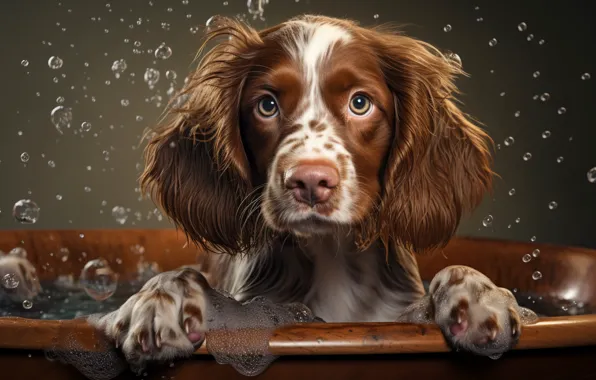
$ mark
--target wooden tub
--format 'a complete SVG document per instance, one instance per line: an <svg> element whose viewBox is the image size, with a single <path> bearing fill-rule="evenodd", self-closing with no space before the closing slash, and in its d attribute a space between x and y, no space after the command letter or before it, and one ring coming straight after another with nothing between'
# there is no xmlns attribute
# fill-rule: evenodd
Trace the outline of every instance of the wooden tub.
<svg viewBox="0 0 596 380"><path fill-rule="evenodd" d="M497 360L449 352L438 329L434 326L411 325L392 323L358 324L314 324L284 327L277 330L269 342L270 351L281 357L258 378L267 379L338 378L355 379L390 378L411 379L510 379L531 377L538 379L596 379L596 313L596 278L596 251L587 249L480 239L457 238L442 252L418 258L422 277L428 281L443 267L453 264L469 265L485 273L498 285L513 289L527 306L545 314L558 316L541 318L538 323L524 328L521 340L515 349ZM147 262L157 262L162 270L169 270L195 261L196 250L185 246L184 236L173 230L76 230L70 231L0 231L0 250L7 251L18 246L25 248L30 261L36 265L41 281L51 280L60 275L78 274L89 259L104 257L124 279L136 272L139 246L144 248L143 258ZM72 345L73 336L78 347L90 351L97 351L102 338L82 320L57 321L6 317L0 319L0 378L31 379L84 379L74 367L45 359L44 350ZM228 365L218 365L202 347L193 358L147 369L147 379L244 378ZM540 249L540 255L528 263L522 263L522 256ZM65 263L55 253L66 246L71 256ZM541 280L532 280L532 274L537 269L543 274ZM137 378L132 373L124 372L118 378ZM569 315L570 309L579 315Z"/></svg>

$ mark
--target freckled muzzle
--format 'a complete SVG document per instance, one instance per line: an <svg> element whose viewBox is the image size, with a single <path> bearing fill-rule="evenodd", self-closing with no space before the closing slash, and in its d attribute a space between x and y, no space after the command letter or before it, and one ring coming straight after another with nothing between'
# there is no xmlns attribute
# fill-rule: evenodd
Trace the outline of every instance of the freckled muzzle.
<svg viewBox="0 0 596 380"><path fill-rule="evenodd" d="M291 192L295 200L313 207L318 204L326 203L331 198L332 194L339 184L340 180L338 171L332 164L326 163L302 163L297 166L289 170L284 181L285 188Z"/></svg>

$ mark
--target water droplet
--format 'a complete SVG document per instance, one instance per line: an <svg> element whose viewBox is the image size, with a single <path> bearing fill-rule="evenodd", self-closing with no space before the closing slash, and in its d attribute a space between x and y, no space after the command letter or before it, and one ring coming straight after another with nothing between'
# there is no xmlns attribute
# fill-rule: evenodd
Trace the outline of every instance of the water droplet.
<svg viewBox="0 0 596 380"><path fill-rule="evenodd" d="M27 60L22 60L21 63L22 66L27 67L29 65L29 61Z"/></svg>
<svg viewBox="0 0 596 380"><path fill-rule="evenodd" d="M378 19L379 18L379 14L374 14L373 17L374 19ZM228 2L223 2L226 3ZM228 4L223 4L226 5Z"/></svg>
<svg viewBox="0 0 596 380"><path fill-rule="evenodd" d="M510 137L507 137L504 141L505 146L509 146L513 145L515 141L513 137L512 136L508 136Z"/></svg>
<svg viewBox="0 0 596 380"><path fill-rule="evenodd" d="M560 107L557 112L560 115L565 114L567 110L566 109L565 107Z"/></svg>
<svg viewBox="0 0 596 380"><path fill-rule="evenodd" d="M515 195L516 191L515 188L511 188L513 189L510 189L508 193L510 195L508 196L512 196Z"/></svg>
<svg viewBox="0 0 596 380"><path fill-rule="evenodd" d="M52 69L60 69L63 65L63 60L60 58L56 56L53 56L49 58L48 62L48 66Z"/></svg>
<svg viewBox="0 0 596 380"><path fill-rule="evenodd" d="M121 100L121 104L123 107L127 107L129 104L129 100L127 99L123 99Z"/></svg>
<svg viewBox="0 0 596 380"><path fill-rule="evenodd" d="M110 267L108 262L104 258L99 258L87 262L81 272L80 279L79 277L80 284L88 295L97 301L104 301L114 294L118 285L118 276Z"/></svg>
<svg viewBox="0 0 596 380"><path fill-rule="evenodd" d="M59 194L57 194L56 197L57 200L62 200L63 198L63 196Z"/></svg>
<svg viewBox="0 0 596 380"><path fill-rule="evenodd" d="M5 274L2 278L2 286L7 289L14 289L18 287L19 283L19 281L17 277L14 273L7 273L9 274Z"/></svg>
<svg viewBox="0 0 596 380"><path fill-rule="evenodd" d="M587 173L587 178L590 183L596 183L596 167L592 167Z"/></svg>
<svg viewBox="0 0 596 380"><path fill-rule="evenodd" d="M547 130L542 133L542 138L546 139L547 138L551 136L551 132Z"/></svg>
<svg viewBox="0 0 596 380"><path fill-rule="evenodd" d="M518 218L515 219L515 223L519 224L521 220L522 219L518 217Z"/></svg>
<svg viewBox="0 0 596 380"><path fill-rule="evenodd" d="M85 186L84 189L85 192L91 192L92 190L89 186Z"/></svg>
<svg viewBox="0 0 596 380"><path fill-rule="evenodd" d="M540 251L539 249L534 249L536 250L533 250L532 255L535 259L536 258L540 256Z"/></svg>
<svg viewBox="0 0 596 380"><path fill-rule="evenodd" d="M483 21L483 17L479 17L475 20L478 22L482 22Z"/></svg>
<svg viewBox="0 0 596 380"><path fill-rule="evenodd" d="M535 242L536 240L536 236L532 236L530 239L531 242Z"/></svg>
<svg viewBox="0 0 596 380"><path fill-rule="evenodd" d="M518 27L517 27L519 31L525 31L527 28L527 24L524 22L520 22L522 23L518 24Z"/></svg>
<svg viewBox="0 0 596 380"><path fill-rule="evenodd" d="M515 118L520 117L521 113L521 111L516 111L514 114L514 116L517 117Z"/></svg>
<svg viewBox="0 0 596 380"><path fill-rule="evenodd" d="M143 117L139 115L137 115L135 119L137 122L141 122L143 119Z"/></svg>
<svg viewBox="0 0 596 380"><path fill-rule="evenodd" d="M540 96L540 100L543 102L545 102L549 100L550 98L550 94L548 93L544 93Z"/></svg>
<svg viewBox="0 0 596 380"><path fill-rule="evenodd" d="M117 223L121 224L125 224L127 220L128 216L128 214L125 208L121 206L115 206L112 210L112 215L115 219Z"/></svg>
<svg viewBox="0 0 596 380"><path fill-rule="evenodd" d="M189 29L191 33L192 34L194 34L198 33L199 29L199 27L197 26L193 26Z"/></svg>
<svg viewBox="0 0 596 380"><path fill-rule="evenodd" d="M449 24L445 25L443 28L444 32L450 32L452 30L452 26Z"/></svg>
<svg viewBox="0 0 596 380"><path fill-rule="evenodd" d="M159 81L160 77L160 72L157 70L153 68L147 68L144 74L144 81L148 84L150 88L152 87Z"/></svg>
<svg viewBox="0 0 596 380"><path fill-rule="evenodd" d="M48 162L48 166L51 168L55 168L56 165L54 161L53 160L49 160Z"/></svg>
<svg viewBox="0 0 596 380"><path fill-rule="evenodd" d="M39 206L35 202L27 199L23 199L18 201L14 204L12 214L16 221L23 224L32 224L36 223L39 218L40 210Z"/></svg>
<svg viewBox="0 0 596 380"><path fill-rule="evenodd" d="M542 278L542 273L539 271L534 271L532 275L532 279L534 280L538 280Z"/></svg>
<svg viewBox="0 0 596 380"><path fill-rule="evenodd" d="M56 98L56 103L61 104L63 104L65 100L65 98L61 96L60 96Z"/></svg>
<svg viewBox="0 0 596 380"><path fill-rule="evenodd" d="M482 224L484 227L488 227L492 225L493 221L493 217L492 215L488 215L482 220Z"/></svg>
<svg viewBox="0 0 596 380"><path fill-rule="evenodd" d="M171 81L176 79L177 77L177 73L173 70L167 70L166 73L166 78Z"/></svg>
<svg viewBox="0 0 596 380"><path fill-rule="evenodd" d="M23 308L28 310L32 308L33 304L30 300L24 300L22 303Z"/></svg>
<svg viewBox="0 0 596 380"><path fill-rule="evenodd" d="M532 158L532 154L528 152L523 155L523 159L524 161L528 161Z"/></svg>
<svg viewBox="0 0 596 380"><path fill-rule="evenodd" d="M556 161L558 163L562 163L564 161L564 157L562 156L561 156L557 158Z"/></svg>
<svg viewBox="0 0 596 380"><path fill-rule="evenodd" d="M167 59L172 55L172 51L170 47L169 47L163 43L156 49L154 54L156 58L163 59L163 60Z"/></svg>
<svg viewBox="0 0 596 380"><path fill-rule="evenodd" d="M591 79L591 75L590 74L586 72L587 73L583 73L581 76L582 81L583 80L587 80Z"/></svg>
<svg viewBox="0 0 596 380"><path fill-rule="evenodd" d="M522 261L525 263L527 263L531 261L532 257L530 254L526 254L522 257Z"/></svg>
<svg viewBox="0 0 596 380"><path fill-rule="evenodd" d="M62 133L63 128L70 128L70 124L72 120L72 108L66 107L60 105L56 107L51 111L51 121L52 123L58 131L58 132Z"/></svg>
<svg viewBox="0 0 596 380"><path fill-rule="evenodd" d="M27 163L29 161L30 157L28 153L27 152L23 152L20 156L20 158L23 163Z"/></svg>
<svg viewBox="0 0 596 380"><path fill-rule="evenodd" d="M86 121L81 124L81 129L86 132L90 131L92 127L92 124L89 122Z"/></svg>
<svg viewBox="0 0 596 380"><path fill-rule="evenodd" d="M496 38L492 38L489 42L489 46L492 47L496 46L498 42Z"/></svg>
<svg viewBox="0 0 596 380"><path fill-rule="evenodd" d="M533 34L529 34L527 37L527 41L529 41L533 40L534 36Z"/></svg>
<svg viewBox="0 0 596 380"><path fill-rule="evenodd" d="M545 40L543 39L542 39L538 41L539 46L540 45L544 45L545 44Z"/></svg>
<svg viewBox="0 0 596 380"><path fill-rule="evenodd" d="M116 78L119 78L122 73L127 69L127 64L125 60L123 59L118 59L120 60L115 60L112 64L111 69L113 72Z"/></svg>
<svg viewBox="0 0 596 380"><path fill-rule="evenodd" d="M541 74L540 71L536 71L531 75L535 78L538 78L540 75Z"/></svg>
<svg viewBox="0 0 596 380"><path fill-rule="evenodd" d="M554 201L551 201L548 206L548 207L550 210L554 210L558 207L558 203Z"/></svg>

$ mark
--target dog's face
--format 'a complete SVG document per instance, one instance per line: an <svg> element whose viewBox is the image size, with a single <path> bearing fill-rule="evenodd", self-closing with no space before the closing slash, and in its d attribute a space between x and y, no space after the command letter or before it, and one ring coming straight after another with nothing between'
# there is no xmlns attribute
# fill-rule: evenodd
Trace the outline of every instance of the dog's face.
<svg viewBox="0 0 596 380"><path fill-rule="evenodd" d="M265 48L259 52L254 62L259 69L249 75L244 86L241 101L241 131L251 169L253 183L264 186L261 208L266 223L273 229L305 234L326 233L338 225L352 225L362 222L380 198L383 164L387 157L393 134L395 104L374 51L358 37L339 24L310 24L299 20L288 23L264 39Z"/></svg>
<svg viewBox="0 0 596 380"><path fill-rule="evenodd" d="M188 98L184 107L175 111L177 115L154 134L146 150L147 165L141 180L144 189L152 194L165 211L195 242L230 252L247 251L279 232L306 235L332 233L340 225L356 230L360 245L365 246L380 238L385 244L396 243L421 251L445 244L453 234L463 212L476 206L491 183L487 135L468 120L451 99L457 91L453 81L461 69L429 44L387 31L362 28L350 21L314 16L303 16L260 32L231 20L222 20L221 27L211 33L210 38L229 37L206 55L184 90Z"/></svg>

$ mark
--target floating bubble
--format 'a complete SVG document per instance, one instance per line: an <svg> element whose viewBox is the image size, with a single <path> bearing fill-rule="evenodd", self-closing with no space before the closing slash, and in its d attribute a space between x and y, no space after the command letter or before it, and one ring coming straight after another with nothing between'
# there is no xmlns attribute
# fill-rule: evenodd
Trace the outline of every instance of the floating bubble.
<svg viewBox="0 0 596 380"><path fill-rule="evenodd" d="M557 111L558 114L561 115L565 114L567 110L566 109L565 107L560 107Z"/></svg>
<svg viewBox="0 0 596 380"><path fill-rule="evenodd" d="M542 39L538 41L539 45L544 45L545 44L545 40L543 39Z"/></svg>
<svg viewBox="0 0 596 380"><path fill-rule="evenodd" d="M30 300L24 300L22 303L23 308L28 310L32 308L33 304Z"/></svg>
<svg viewBox="0 0 596 380"><path fill-rule="evenodd" d="M512 136L508 136L510 137L507 137L504 141L505 146L509 146L513 145L515 141L513 137Z"/></svg>
<svg viewBox="0 0 596 380"><path fill-rule="evenodd" d="M517 117L515 118L520 117L521 113L521 111L516 111L514 114L514 116Z"/></svg>
<svg viewBox="0 0 596 380"><path fill-rule="evenodd" d="M32 224L36 223L39 218L40 210L39 206L35 202L27 199L23 199L16 202L13 207L13 216L17 222L24 224Z"/></svg>
<svg viewBox="0 0 596 380"><path fill-rule="evenodd" d="M27 67L29 65L29 61L27 60L23 60L22 59L21 64L23 67Z"/></svg>
<svg viewBox="0 0 596 380"><path fill-rule="evenodd" d="M590 73L586 73L588 72L584 73L581 75L581 79L583 80L587 80L591 79L591 77Z"/></svg>
<svg viewBox="0 0 596 380"><path fill-rule="evenodd" d="M534 39L534 35L533 34L529 34L527 37L527 41L530 41Z"/></svg>
<svg viewBox="0 0 596 380"><path fill-rule="evenodd" d="M539 271L534 271L532 275L532 279L534 280L538 280L542 278L542 273Z"/></svg>
<svg viewBox="0 0 596 380"><path fill-rule="evenodd" d="M69 107L65 107L61 105L55 107L51 112L51 121L52 123L58 131L58 132L62 133L63 128L70 128L71 123L72 119L72 109Z"/></svg>
<svg viewBox="0 0 596 380"><path fill-rule="evenodd" d="M68 260L70 253L68 248L64 247L63 247L58 250L57 256L62 262L66 262Z"/></svg>
<svg viewBox="0 0 596 380"><path fill-rule="evenodd" d="M530 262L532 258L530 254L526 254L522 257L522 261L525 263L526 263Z"/></svg>
<svg viewBox="0 0 596 380"><path fill-rule="evenodd" d="M12 249L11 249L8 254L14 256L16 256L22 258L26 258L27 256L27 251L22 247L16 247Z"/></svg>
<svg viewBox="0 0 596 380"><path fill-rule="evenodd" d="M379 19L379 14L374 14L373 17L375 20L378 19ZM224 5L227 5L227 2L224 2Z"/></svg>
<svg viewBox="0 0 596 380"><path fill-rule="evenodd" d="M65 99L64 97L60 96L56 98L56 103L60 104L64 103Z"/></svg>
<svg viewBox="0 0 596 380"><path fill-rule="evenodd" d="M592 167L587 173L587 178L590 183L596 183L596 167Z"/></svg>
<svg viewBox="0 0 596 380"><path fill-rule="evenodd" d="M53 56L49 58L48 62L48 66L52 69L60 69L63 65L63 60L60 58L56 56Z"/></svg>
<svg viewBox="0 0 596 380"><path fill-rule="evenodd" d="M120 206L115 206L112 210L112 215L118 224L125 224L128 218L128 213L124 207Z"/></svg>
<svg viewBox="0 0 596 380"><path fill-rule="evenodd" d="M49 160L48 162L48 166L52 168L55 168L56 165L54 161L53 160Z"/></svg>
<svg viewBox="0 0 596 380"><path fill-rule="evenodd" d="M144 74L144 81L150 86L148 87L152 87L159 81L160 77L160 72L157 70L153 68L147 68Z"/></svg>
<svg viewBox="0 0 596 380"><path fill-rule="evenodd" d="M536 250L533 250L532 255L535 259L536 258L540 256L540 251L539 249L534 249Z"/></svg>
<svg viewBox="0 0 596 380"><path fill-rule="evenodd" d="M458 54L451 52L449 52L445 55L448 60L456 64L456 66L460 67L461 69L462 65L462 61L461 58Z"/></svg>
<svg viewBox="0 0 596 380"><path fill-rule="evenodd" d="M542 138L546 139L547 138L551 136L551 132L547 130L542 133Z"/></svg>
<svg viewBox="0 0 596 380"><path fill-rule="evenodd" d="M550 94L548 93L544 93L540 96L540 100L543 102L545 102L549 100L550 98Z"/></svg>
<svg viewBox="0 0 596 380"><path fill-rule="evenodd" d="M527 28L527 24L524 22L520 22L522 23L518 24L518 27L517 27L520 32L523 31L525 31Z"/></svg>
<svg viewBox="0 0 596 380"><path fill-rule="evenodd" d="M129 100L127 99L123 99L121 100L121 104L123 107L127 107L129 104Z"/></svg>
<svg viewBox="0 0 596 380"><path fill-rule="evenodd" d="M27 152L23 152L20 156L20 158L23 163L27 163L29 161L30 157L28 153Z"/></svg>
<svg viewBox="0 0 596 380"><path fill-rule="evenodd" d="M90 131L92 127L92 124L89 122L86 121L81 124L81 129L86 132Z"/></svg>
<svg viewBox="0 0 596 380"><path fill-rule="evenodd" d="M526 152L522 157L524 161L528 161L532 158L532 154L528 152Z"/></svg>
<svg viewBox="0 0 596 380"><path fill-rule="evenodd" d="M189 29L191 33L191 34L195 34L199 32L199 27L197 26L193 26Z"/></svg>
<svg viewBox="0 0 596 380"><path fill-rule="evenodd" d="M62 200L63 198L64 197L60 194L57 194L55 198L58 200Z"/></svg>
<svg viewBox="0 0 596 380"><path fill-rule="evenodd" d="M163 59L163 60L167 59L172 55L172 51L170 47L162 43L159 47L155 49L155 53L154 54L156 58Z"/></svg>
<svg viewBox="0 0 596 380"><path fill-rule="evenodd" d="M536 71L531 75L535 78L538 78L540 75L540 71Z"/></svg>
<svg viewBox="0 0 596 380"><path fill-rule="evenodd" d="M513 188L509 190L508 194L511 196L515 195L516 191L515 188Z"/></svg>
<svg viewBox="0 0 596 380"><path fill-rule="evenodd" d="M493 217L492 215L488 215L482 220L482 224L484 227L488 227L492 225L493 221Z"/></svg>
<svg viewBox="0 0 596 380"><path fill-rule="evenodd" d="M166 73L166 78L169 80L175 80L177 77L177 73L173 70L167 70Z"/></svg>
<svg viewBox="0 0 596 380"><path fill-rule="evenodd" d="M518 218L515 219L515 223L519 224L521 220L522 219L518 217Z"/></svg>
<svg viewBox="0 0 596 380"><path fill-rule="evenodd" d="M535 242L536 240L536 236L532 236L530 239L531 242Z"/></svg>
<svg viewBox="0 0 596 380"><path fill-rule="evenodd" d="M90 261L83 267L79 280L80 284L88 295L97 301L104 301L114 294L118 285L118 276L110 267L107 261L101 257Z"/></svg>
<svg viewBox="0 0 596 380"><path fill-rule="evenodd" d="M120 60L115 60L112 64L111 69L114 74L116 78L119 78L122 73L127 69L127 64L125 60L123 59L118 59Z"/></svg>
<svg viewBox="0 0 596 380"><path fill-rule="evenodd" d="M496 38L492 38L489 42L490 43L488 43L490 47L492 47L496 46L498 42Z"/></svg>
<svg viewBox="0 0 596 380"><path fill-rule="evenodd" d="M445 25L443 28L444 32L450 32L452 30L452 26L449 24Z"/></svg>
<svg viewBox="0 0 596 380"><path fill-rule="evenodd" d="M551 201L548 206L548 207L550 210L554 210L558 207L558 203L554 201Z"/></svg>
<svg viewBox="0 0 596 380"><path fill-rule="evenodd" d="M13 289L17 288L20 282L19 281L17 277L14 273L7 273L9 274L5 274L2 278L2 286L7 289Z"/></svg>
<svg viewBox="0 0 596 380"><path fill-rule="evenodd" d="M562 163L564 161L564 157L562 156L561 156L557 158L556 161L558 163Z"/></svg>

